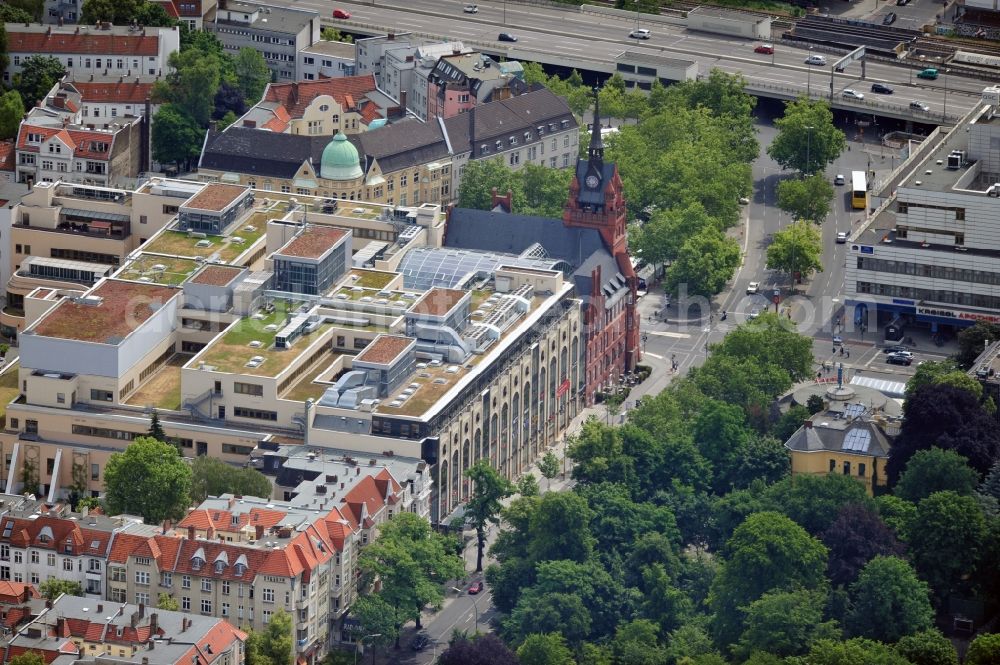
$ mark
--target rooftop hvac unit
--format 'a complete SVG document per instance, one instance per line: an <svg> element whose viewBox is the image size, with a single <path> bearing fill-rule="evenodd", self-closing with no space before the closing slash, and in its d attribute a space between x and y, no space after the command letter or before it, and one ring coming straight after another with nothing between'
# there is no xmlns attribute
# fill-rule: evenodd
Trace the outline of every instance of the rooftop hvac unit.
<svg viewBox="0 0 1000 665"><path fill-rule="evenodd" d="M948 155L947 160L947 168L953 170L959 169L962 164L962 155L958 151L954 151Z"/></svg>
<svg viewBox="0 0 1000 665"><path fill-rule="evenodd" d="M987 194L992 197L1000 197L1000 183L995 183L987 190Z"/></svg>

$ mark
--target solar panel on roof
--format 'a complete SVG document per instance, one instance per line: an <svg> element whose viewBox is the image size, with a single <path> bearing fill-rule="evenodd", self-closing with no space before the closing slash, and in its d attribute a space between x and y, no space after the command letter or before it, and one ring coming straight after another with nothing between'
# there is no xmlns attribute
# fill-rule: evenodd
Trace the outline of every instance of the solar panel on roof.
<svg viewBox="0 0 1000 665"><path fill-rule="evenodd" d="M858 404L847 404L844 409L844 414L845 418L855 418L859 417L864 414L865 408L863 404Z"/></svg>
<svg viewBox="0 0 1000 665"><path fill-rule="evenodd" d="M871 434L867 429L855 427L849 430L846 435L841 449L855 452L867 452L871 441Z"/></svg>

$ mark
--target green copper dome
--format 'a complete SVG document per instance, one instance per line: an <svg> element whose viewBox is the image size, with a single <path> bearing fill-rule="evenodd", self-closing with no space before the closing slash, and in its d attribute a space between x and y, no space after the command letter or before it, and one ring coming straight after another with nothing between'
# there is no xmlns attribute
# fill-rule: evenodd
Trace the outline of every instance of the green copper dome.
<svg viewBox="0 0 1000 665"><path fill-rule="evenodd" d="M360 178L363 174L360 165L359 152L347 139L346 135L338 132L324 149L321 159L320 177L324 179L337 180L351 180Z"/></svg>

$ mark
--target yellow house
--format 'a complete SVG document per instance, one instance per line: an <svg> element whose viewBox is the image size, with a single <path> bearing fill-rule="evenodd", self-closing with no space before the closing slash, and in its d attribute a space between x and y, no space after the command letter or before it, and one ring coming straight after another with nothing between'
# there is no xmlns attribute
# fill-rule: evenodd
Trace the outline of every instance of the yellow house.
<svg viewBox="0 0 1000 665"><path fill-rule="evenodd" d="M848 404L843 411L828 411L816 414L794 433L785 444L791 453L792 473L824 475L831 473L840 473L851 476L863 483L870 495L886 484L885 468L890 447L889 441L877 424L864 417L862 406ZM862 415L852 416L852 407L858 407L854 412Z"/></svg>

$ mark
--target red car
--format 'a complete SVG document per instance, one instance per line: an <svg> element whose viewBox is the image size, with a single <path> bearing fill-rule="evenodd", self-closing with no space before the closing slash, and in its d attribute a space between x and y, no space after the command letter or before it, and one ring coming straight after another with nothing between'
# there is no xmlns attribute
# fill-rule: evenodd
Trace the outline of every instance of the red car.
<svg viewBox="0 0 1000 665"><path fill-rule="evenodd" d="M468 593L471 595L475 595L479 593L483 590L483 582L479 581L472 584L469 588Z"/></svg>
<svg viewBox="0 0 1000 665"><path fill-rule="evenodd" d="M340 19L350 19L351 15L348 11L341 9L334 9L332 14L333 18Z"/></svg>
<svg viewBox="0 0 1000 665"><path fill-rule="evenodd" d="M755 53L770 54L774 54L774 48L772 44L761 44L756 46L754 50Z"/></svg>

